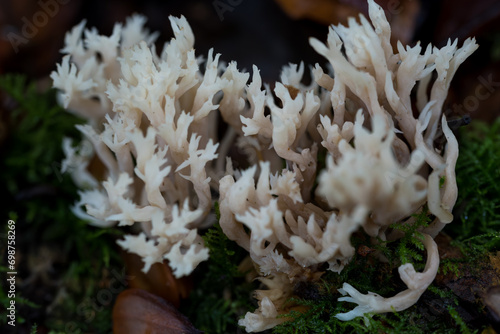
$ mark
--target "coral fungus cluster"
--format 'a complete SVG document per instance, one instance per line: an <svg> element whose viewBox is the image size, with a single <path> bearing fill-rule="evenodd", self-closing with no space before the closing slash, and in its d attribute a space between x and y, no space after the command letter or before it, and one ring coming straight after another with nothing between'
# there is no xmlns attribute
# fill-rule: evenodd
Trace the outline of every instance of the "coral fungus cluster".
<svg viewBox="0 0 500 334"><path fill-rule="evenodd" d="M459 146L442 113L450 82L458 67L478 46L470 38L458 49L456 41L441 48L397 45L397 54L390 44L390 28L383 11L374 1L368 0L371 23L363 16L350 19L347 27L340 25L331 27L326 45L312 38L311 46L329 61L331 68L326 74L318 64L311 71L314 81L308 86L301 83L304 72L303 64L286 66L274 88L262 84L258 69L254 65L252 74L238 70L235 62L224 64L211 50L206 59L195 57L193 32L184 18L170 18L175 37L158 54L153 44L156 36L143 28L145 19L135 15L122 26L117 24L110 37L101 36L79 24L66 37L65 56L52 77L64 107L89 121L79 128L91 145L75 147L67 140L64 145L67 158L64 166L78 166L73 172L74 180L83 189L73 211L96 226L134 225L138 232L119 241L122 248L142 256L145 272L153 263L167 260L177 277L190 274L199 263L210 257L199 234L216 221L212 209L214 201L219 201L221 228L226 235L247 251L265 289L256 291L259 307L239 321L247 331L263 331L288 319L276 316L287 312L287 300L293 296L293 286L298 282L318 280L325 269L340 273L355 254L350 237L360 231L377 240L395 240L402 237L402 231L390 228L394 223L413 224L417 213L427 207L435 220L421 231L428 261L423 272L417 272L411 263L401 263L399 275L408 288L389 299L372 293L362 294L347 282L340 289L342 300L359 304L351 311L336 316L344 321L371 312L378 313L403 310L414 304L436 276L440 257L433 238L453 218L451 212L458 196L454 170ZM98 180L86 167L96 157L105 167L105 180ZM437 144L436 138L444 134L446 145ZM326 155L326 167L317 159ZM239 170L233 166L250 166Z"/></svg>

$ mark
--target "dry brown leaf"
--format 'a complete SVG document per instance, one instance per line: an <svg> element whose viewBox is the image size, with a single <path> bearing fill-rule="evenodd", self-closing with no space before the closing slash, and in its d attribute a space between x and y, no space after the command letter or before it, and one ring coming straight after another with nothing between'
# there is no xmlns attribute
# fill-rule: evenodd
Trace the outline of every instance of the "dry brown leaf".
<svg viewBox="0 0 500 334"><path fill-rule="evenodd" d="M141 289L127 289L118 296L113 309L113 333L126 334L136 334L140 333L157 334L195 334L201 332L194 327L187 318L183 315L173 306L162 298L161 298Z"/></svg>

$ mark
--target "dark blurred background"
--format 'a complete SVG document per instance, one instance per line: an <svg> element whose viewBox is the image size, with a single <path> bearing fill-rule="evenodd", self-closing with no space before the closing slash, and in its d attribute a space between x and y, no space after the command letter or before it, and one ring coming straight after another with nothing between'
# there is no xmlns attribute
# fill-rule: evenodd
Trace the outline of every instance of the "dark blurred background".
<svg viewBox="0 0 500 334"><path fill-rule="evenodd" d="M134 12L144 14L148 19L147 25L151 31L159 31L158 48L171 38L172 34L168 19L169 15L184 15L193 28L196 40L195 45L198 55L206 55L209 48L213 47L225 61L236 60L240 68L250 70L253 63L259 67L264 81L271 82L278 80L281 67L290 62L298 63L302 60L307 64L325 63L309 46L308 39L311 35L325 41L329 24L346 23L348 17L367 12L366 0L198 0L176 1L144 0L112 1L80 0L1 0L0 5L0 73L11 72L23 73L34 79L44 78L53 70L60 59L59 51L63 45L64 34L74 25L86 18L88 27L96 27L101 33L110 34L115 22L122 22ZM413 44L419 39L423 44L432 43L438 46L444 45L448 38L459 38L459 43L469 36L475 36L481 47L459 70L450 95L449 105L464 103L464 96L474 95L481 76L494 82L500 81L500 0L457 1L445 0L379 0L391 24L395 41L400 40L405 44ZM472 116L489 120L498 114L500 95L496 86L487 99L480 100L480 105L470 105Z"/></svg>
<svg viewBox="0 0 500 334"><path fill-rule="evenodd" d="M327 32L326 26L311 20L292 20L275 1L256 0L206 1L195 0L181 1L139 0L119 1L94 1L70 0L65 4L60 4L55 0L41 0L45 2L56 2L59 6L57 13L26 43L19 46L17 54L7 36L12 32L22 36L22 29L26 18L32 23L36 12L42 9L38 1L30 0L13 1L2 0L0 7L1 44L0 49L0 72L22 72L36 78L44 77L53 70L60 57L59 52L63 45L64 34L73 26L83 19L87 19L87 27L96 27L102 34L110 34L115 22L124 22L125 18L133 13L140 13L148 18L147 26L152 31L160 31L160 37L157 41L157 46L161 48L164 42L170 40L172 33L168 16L185 15L194 32L197 55L206 55L211 46L225 61L236 60L240 68L251 70L253 63L258 66L267 80L277 80L282 65L287 63L313 59L317 62L321 60L308 45L308 36L315 35L324 39Z"/></svg>

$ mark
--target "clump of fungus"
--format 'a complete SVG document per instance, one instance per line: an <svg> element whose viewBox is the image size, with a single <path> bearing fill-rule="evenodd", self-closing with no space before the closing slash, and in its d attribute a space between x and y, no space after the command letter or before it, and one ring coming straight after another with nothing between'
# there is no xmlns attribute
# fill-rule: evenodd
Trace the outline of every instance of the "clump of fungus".
<svg viewBox="0 0 500 334"><path fill-rule="evenodd" d="M99 181L81 167L74 181L84 189L73 211L98 226L140 224L140 233L118 241L122 247L141 256L147 272L152 263L168 260L177 277L190 274L197 265L209 256L198 231L211 225L215 220L211 212L214 192L219 194L220 224L226 236L247 250L261 281L268 289L255 292L260 307L239 321L249 333L269 329L286 320L287 301L293 294L295 283L319 280L326 265L330 271L340 272L356 253L350 239L354 232L362 231L375 240L395 241L404 235L391 227L394 223L411 225L426 205L434 218L432 223L420 230L427 255L425 269L419 274L410 263L402 263L398 273L408 289L388 298L372 293L362 294L347 282L339 290L344 296L338 300L359 304L351 312L335 315L343 321L366 314L405 310L415 303L435 277L439 264L439 254L433 238L453 217L451 213L457 197L454 169L458 154L458 144L441 111L450 83L458 67L477 47L474 39L467 39L459 49L455 40L441 48L397 45L397 54L390 44L391 31L383 11L373 0L368 0L371 23L362 15L356 20L351 18L347 26L331 26L326 45L315 39L310 40L312 47L329 61L334 72L327 74L317 64L312 70L314 81L308 86L301 84L304 64L286 66L274 89L263 88L258 69L254 65L251 81L249 73L239 71L235 62L223 65L211 50L206 60L195 58L193 33L184 18L170 18L175 36L158 55L153 44L156 36L143 29L143 17L133 16L124 26L116 25L111 37L99 36L95 30L85 30L82 22L66 36L65 57L52 76L65 108L88 119L88 125L78 127L91 143L94 150L82 152L65 141L66 165L77 164L84 167L95 153L106 167L108 179ZM234 170L230 153L234 146L244 153L251 167L244 170ZM318 154L326 154L326 168L318 170ZM226 133L217 133L219 119L228 124ZM443 133L447 144L439 147L434 140Z"/></svg>

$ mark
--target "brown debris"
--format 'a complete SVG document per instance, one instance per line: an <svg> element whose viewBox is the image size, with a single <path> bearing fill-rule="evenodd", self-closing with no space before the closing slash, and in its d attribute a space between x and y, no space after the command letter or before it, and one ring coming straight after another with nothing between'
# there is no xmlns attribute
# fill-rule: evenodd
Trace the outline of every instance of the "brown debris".
<svg viewBox="0 0 500 334"><path fill-rule="evenodd" d="M180 333L191 334L202 333L190 323L188 319L169 303L160 297L140 289L127 289L118 296L113 309L113 333L126 334L144 333L155 334L176 334Z"/></svg>
<svg viewBox="0 0 500 334"><path fill-rule="evenodd" d="M450 259L456 266L454 269L448 270L444 273L443 268L447 263L441 264L441 268L436 277L434 284L438 287L451 291L458 301L458 305L455 305L451 300L431 298L428 293L423 299L420 307L422 312L426 312L434 316L445 316L448 314L447 305L452 305L456 310L461 318L468 324L475 323L483 327L486 320L495 328L500 324L496 316L500 310L500 296L498 293L500 289L500 251L494 255L490 255L476 261L467 261L464 255L459 248L451 244L452 238L442 233L436 237L442 262Z"/></svg>
<svg viewBox="0 0 500 334"><path fill-rule="evenodd" d="M275 0L281 7L283 11L293 19L309 19L327 25L340 23L346 25L348 17L357 17L361 13L366 16L368 15L368 9L366 0L357 0L353 1L339 0ZM416 21L420 11L420 1L416 0L404 0L400 1L382 0L378 0L377 3L384 8L388 20L392 28L392 36L391 41L394 47L398 40L404 44L408 44L412 41L416 26Z"/></svg>
<svg viewBox="0 0 500 334"><path fill-rule="evenodd" d="M142 272L143 263L140 257L131 253L125 253L123 257L127 268L127 273L130 278L128 283L130 288L142 289L151 293L164 299L176 307L178 307L181 300L187 298L192 287L192 283L189 277L178 279L173 276L172 271L166 263L156 263L151 266L150 270L146 273Z"/></svg>

